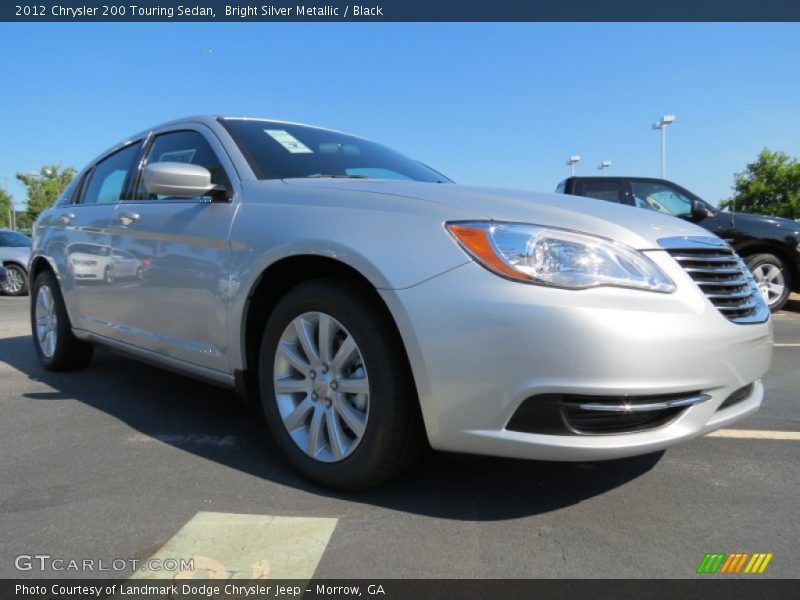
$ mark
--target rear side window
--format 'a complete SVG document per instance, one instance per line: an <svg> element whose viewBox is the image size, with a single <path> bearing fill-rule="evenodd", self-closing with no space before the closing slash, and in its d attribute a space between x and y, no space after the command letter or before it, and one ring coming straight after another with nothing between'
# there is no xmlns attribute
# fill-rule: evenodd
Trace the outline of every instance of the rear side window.
<svg viewBox="0 0 800 600"><path fill-rule="evenodd" d="M224 186L226 189L230 189L231 185L219 158L203 135L198 132L186 130L161 134L155 137L152 145L148 153L146 164L161 162L174 162L201 165L210 171L212 183ZM141 180L136 193L136 200L160 200L167 197L149 193Z"/></svg>
<svg viewBox="0 0 800 600"><path fill-rule="evenodd" d="M79 202L83 204L111 204L116 203L123 199L123 195L130 177L133 172L142 143L137 143L120 150L97 163L89 175Z"/></svg>
<svg viewBox="0 0 800 600"><path fill-rule="evenodd" d="M580 195L607 201L621 202L620 191L620 183L617 181L604 181L598 180L596 181L587 181L583 182Z"/></svg>

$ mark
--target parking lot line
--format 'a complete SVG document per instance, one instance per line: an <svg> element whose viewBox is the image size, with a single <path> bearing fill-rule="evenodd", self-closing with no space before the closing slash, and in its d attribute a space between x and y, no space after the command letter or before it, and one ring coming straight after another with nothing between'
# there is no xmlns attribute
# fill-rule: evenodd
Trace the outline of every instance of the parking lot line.
<svg viewBox="0 0 800 600"><path fill-rule="evenodd" d="M154 558L162 565L171 564L164 561L193 561L193 570L168 573L164 571L142 570L133 575L132 579L154 579L172 576L177 579L311 579L338 522L337 518L313 518L205 512L199 512L191 519L147 561L152 566Z"/></svg>
<svg viewBox="0 0 800 600"><path fill-rule="evenodd" d="M754 439L790 441L800 441L800 432L792 431L756 430L721 429L705 435L708 437L714 437L740 439Z"/></svg>
<svg viewBox="0 0 800 600"><path fill-rule="evenodd" d="M800 347L800 343L774 343L773 346L776 347Z"/></svg>

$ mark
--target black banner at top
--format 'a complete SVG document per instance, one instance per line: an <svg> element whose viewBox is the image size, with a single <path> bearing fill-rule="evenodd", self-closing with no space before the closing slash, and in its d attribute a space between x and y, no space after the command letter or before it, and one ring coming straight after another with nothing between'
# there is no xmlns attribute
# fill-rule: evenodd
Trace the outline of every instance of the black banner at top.
<svg viewBox="0 0 800 600"><path fill-rule="evenodd" d="M608 22L693 22L800 21L800 2L793 0L672 0L665 2L652 2L645 0L365 0L357 4L349 0L260 0L256 1L180 0L43 0L32 2L16 1L0 3L0 20L7 22L303 22Z"/></svg>

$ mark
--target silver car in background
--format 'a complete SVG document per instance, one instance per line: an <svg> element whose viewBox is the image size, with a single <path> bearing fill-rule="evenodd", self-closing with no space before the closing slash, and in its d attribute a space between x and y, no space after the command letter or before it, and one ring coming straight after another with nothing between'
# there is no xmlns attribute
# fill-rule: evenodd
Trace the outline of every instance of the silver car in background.
<svg viewBox="0 0 800 600"><path fill-rule="evenodd" d="M0 288L3 293L14 296L22 296L27 294L29 286L28 267L32 243L29 237L16 231L0 229L0 264L7 269L7 280Z"/></svg>
<svg viewBox="0 0 800 600"><path fill-rule="evenodd" d="M760 380L770 365L772 346L770 315L748 271L726 243L698 227L671 217L576 197L460 186L420 163L364 139L321 128L261 119L198 117L168 123L130 138L94 160L34 225L31 313L36 353L49 370L85 367L96 344L236 390L261 405L273 436L294 467L316 482L343 489L363 488L390 477L409 464L428 442L434 449L543 460L597 460L654 452L729 424L757 410L765 392ZM138 263L142 275L124 280L110 277L86 286L75 270L77 247L123 252Z"/></svg>

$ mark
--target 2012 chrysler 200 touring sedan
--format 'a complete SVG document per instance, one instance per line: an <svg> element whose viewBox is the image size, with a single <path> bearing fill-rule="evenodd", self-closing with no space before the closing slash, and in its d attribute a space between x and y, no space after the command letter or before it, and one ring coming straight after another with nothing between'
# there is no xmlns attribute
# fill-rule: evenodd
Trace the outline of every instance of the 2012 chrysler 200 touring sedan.
<svg viewBox="0 0 800 600"><path fill-rule="evenodd" d="M96 344L237 390L260 403L274 437L292 464L310 478L329 486L352 489L374 484L409 464L427 440L434 449L547 460L597 460L652 452L731 423L757 410L765 393L760 380L771 362L770 315L749 273L727 244L697 226L668 216L582 198L459 186L422 164L364 139L320 128L260 119L201 117L175 121L140 134L109 150L87 167L36 222L31 263L31 317L36 351L44 366L57 371L85 366ZM114 273L91 280L79 277L94 255L135 257L137 277L114 277Z"/></svg>

